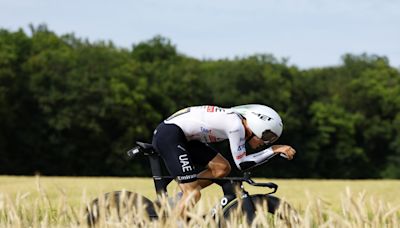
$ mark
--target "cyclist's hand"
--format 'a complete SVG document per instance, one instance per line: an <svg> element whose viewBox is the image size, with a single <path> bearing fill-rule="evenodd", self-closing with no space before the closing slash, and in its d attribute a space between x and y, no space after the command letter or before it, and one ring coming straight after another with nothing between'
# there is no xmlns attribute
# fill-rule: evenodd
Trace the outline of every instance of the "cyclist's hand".
<svg viewBox="0 0 400 228"><path fill-rule="evenodd" d="M273 144L272 149L274 152L274 153L278 153L282 154L282 156L289 160L292 160L296 152L291 146L283 145L274 145Z"/></svg>

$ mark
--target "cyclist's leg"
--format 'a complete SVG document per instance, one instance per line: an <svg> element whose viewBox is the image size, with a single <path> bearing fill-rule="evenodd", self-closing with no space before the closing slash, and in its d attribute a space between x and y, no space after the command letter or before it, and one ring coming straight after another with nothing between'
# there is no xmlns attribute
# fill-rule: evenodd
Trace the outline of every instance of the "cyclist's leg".
<svg viewBox="0 0 400 228"><path fill-rule="evenodd" d="M192 182L183 183L179 183L179 186L183 193L181 199L180 199L176 208L176 213L178 213L182 216L186 215L185 214L185 211L191 208L200 200L201 194L200 189L201 191L201 187L199 184L198 180L196 180Z"/></svg>
<svg viewBox="0 0 400 228"><path fill-rule="evenodd" d="M194 205L199 200L201 195L200 192L201 187L197 180L197 172L192 162L191 154L189 152L188 143L181 129L177 126L173 124L167 124L161 123L156 130L153 139L153 145L158 153L159 153L171 175L175 177L183 193L182 197L175 210L178 214L184 215L184 211Z"/></svg>
<svg viewBox="0 0 400 228"><path fill-rule="evenodd" d="M157 128L154 135L152 143L155 149L160 155L164 162L169 172L172 176L176 177L177 181L181 183L185 183L192 182L196 180L197 174L194 165L193 165L191 156L188 149L186 137L180 128L176 125L172 124L168 124L162 123Z"/></svg>
<svg viewBox="0 0 400 228"><path fill-rule="evenodd" d="M190 152L193 163L202 167L205 167L205 170L201 171L198 175L198 177L209 178L218 178L226 176L230 173L231 167L228 161L219 153L214 149L206 144L202 143L198 141L190 141L188 144L188 148ZM209 186L213 182L206 180L197 180L202 188Z"/></svg>
<svg viewBox="0 0 400 228"><path fill-rule="evenodd" d="M217 154L209 163L206 168L206 169L199 173L198 176L200 178L218 178L227 176L230 172L231 168L229 163L221 154ZM198 180L198 181L201 187L204 188L208 186L214 182L207 180L200 180L202 179Z"/></svg>

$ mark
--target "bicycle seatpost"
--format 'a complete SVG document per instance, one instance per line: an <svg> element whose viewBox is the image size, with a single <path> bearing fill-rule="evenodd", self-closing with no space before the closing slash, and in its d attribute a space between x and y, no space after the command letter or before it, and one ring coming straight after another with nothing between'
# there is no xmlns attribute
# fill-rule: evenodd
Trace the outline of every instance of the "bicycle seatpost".
<svg viewBox="0 0 400 228"><path fill-rule="evenodd" d="M143 154L149 158L150 166L153 179L155 188L157 195L167 194L167 186L172 180L172 178L163 177L162 167L160 157L151 144L147 143L140 142L136 142L137 146L139 147L135 147L127 152L129 157L131 158L135 158L138 154Z"/></svg>
<svg viewBox="0 0 400 228"><path fill-rule="evenodd" d="M149 159L153 177L153 179L157 195L167 194L167 185L173 180L171 179L166 180L168 179L162 177L162 170L161 166L160 157L159 158L158 154L151 154L150 156L149 154Z"/></svg>

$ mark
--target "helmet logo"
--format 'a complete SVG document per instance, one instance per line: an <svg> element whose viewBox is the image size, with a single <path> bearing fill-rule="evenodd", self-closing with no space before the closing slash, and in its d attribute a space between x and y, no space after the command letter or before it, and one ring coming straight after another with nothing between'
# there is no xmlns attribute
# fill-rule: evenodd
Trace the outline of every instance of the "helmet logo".
<svg viewBox="0 0 400 228"><path fill-rule="evenodd" d="M267 121L271 121L273 118L259 113L251 112L260 118L262 120Z"/></svg>

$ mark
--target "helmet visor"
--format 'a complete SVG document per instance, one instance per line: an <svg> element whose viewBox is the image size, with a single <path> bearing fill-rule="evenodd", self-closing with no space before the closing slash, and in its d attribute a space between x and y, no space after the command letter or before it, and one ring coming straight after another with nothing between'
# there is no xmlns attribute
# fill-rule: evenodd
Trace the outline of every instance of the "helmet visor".
<svg viewBox="0 0 400 228"><path fill-rule="evenodd" d="M274 142L278 139L278 136L276 134L269 130L265 130L267 131L264 131L262 135L262 139L266 144L270 144Z"/></svg>

